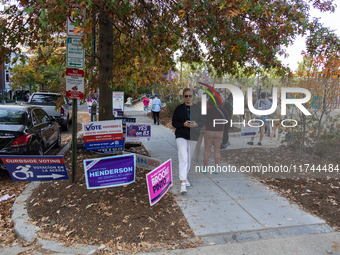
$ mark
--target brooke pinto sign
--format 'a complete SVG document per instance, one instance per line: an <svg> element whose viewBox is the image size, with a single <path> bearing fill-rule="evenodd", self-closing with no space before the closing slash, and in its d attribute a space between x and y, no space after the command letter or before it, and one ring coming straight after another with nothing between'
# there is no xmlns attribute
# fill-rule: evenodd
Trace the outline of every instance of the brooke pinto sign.
<svg viewBox="0 0 340 255"><path fill-rule="evenodd" d="M170 159L146 175L147 181L147 185L149 197L150 205L152 206L158 202L167 192L172 185L172 168L171 159Z"/></svg>

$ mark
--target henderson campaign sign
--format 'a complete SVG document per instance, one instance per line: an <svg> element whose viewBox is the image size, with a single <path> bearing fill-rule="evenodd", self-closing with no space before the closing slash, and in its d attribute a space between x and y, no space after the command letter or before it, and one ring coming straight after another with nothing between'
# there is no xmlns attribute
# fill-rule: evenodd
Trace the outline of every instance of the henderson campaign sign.
<svg viewBox="0 0 340 255"><path fill-rule="evenodd" d="M129 155L124 155L93 159L84 160L84 168L87 187L88 189L92 189L113 187L126 185L135 182L135 169L136 171L135 162L135 154L127 154Z"/></svg>
<svg viewBox="0 0 340 255"><path fill-rule="evenodd" d="M172 168L171 159L170 159L164 163L149 173L148 173L146 177L147 181L147 185L149 196L150 205L152 206L158 202L167 192L172 185Z"/></svg>

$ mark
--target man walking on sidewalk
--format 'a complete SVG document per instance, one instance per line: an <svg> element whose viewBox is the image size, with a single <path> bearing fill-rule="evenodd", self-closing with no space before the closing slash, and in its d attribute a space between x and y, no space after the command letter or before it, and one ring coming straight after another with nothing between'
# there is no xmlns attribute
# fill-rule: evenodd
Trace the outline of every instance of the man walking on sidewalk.
<svg viewBox="0 0 340 255"><path fill-rule="evenodd" d="M156 124L156 120L157 118L157 123L159 126L159 114L162 107L162 104L160 99L159 99L157 94L155 94L155 98L152 101L152 109L154 116L154 124Z"/></svg>

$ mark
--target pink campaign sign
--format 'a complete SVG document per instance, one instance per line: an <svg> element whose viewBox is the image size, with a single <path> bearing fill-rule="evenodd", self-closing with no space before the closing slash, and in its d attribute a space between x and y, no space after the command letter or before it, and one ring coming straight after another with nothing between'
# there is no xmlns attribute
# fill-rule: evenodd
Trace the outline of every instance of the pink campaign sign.
<svg viewBox="0 0 340 255"><path fill-rule="evenodd" d="M149 196L150 205L152 206L158 202L167 192L172 185L172 170L171 159L170 159L164 163L149 173L148 173L146 177Z"/></svg>

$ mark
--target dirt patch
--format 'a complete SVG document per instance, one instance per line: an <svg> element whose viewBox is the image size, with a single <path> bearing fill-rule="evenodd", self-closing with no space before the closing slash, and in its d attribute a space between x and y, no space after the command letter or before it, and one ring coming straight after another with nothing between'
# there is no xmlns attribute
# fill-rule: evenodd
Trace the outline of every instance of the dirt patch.
<svg viewBox="0 0 340 255"><path fill-rule="evenodd" d="M74 242L99 245L104 244L113 251L127 251L131 252L146 251L156 247L165 248L193 247L197 245L187 239L195 237L182 212L171 193L167 193L156 205L150 207L146 183L146 175L149 171L140 168L136 169L136 182L127 186L92 190L87 190L83 168L83 159L100 158L101 155L79 150L77 154L77 170L76 183L72 185L71 181L46 182L41 184L33 193L27 206L29 215L33 223L41 228L40 237L47 239L54 239L70 245ZM68 170L72 169L70 150L64 156L66 164ZM142 147L132 147L130 151L146 155L147 151Z"/></svg>
<svg viewBox="0 0 340 255"><path fill-rule="evenodd" d="M326 220L328 224L336 230L340 231L340 211L339 207L340 199L340 178L318 178L310 177L311 173L305 173L298 178L264 178L254 177L276 191L282 196L287 197L291 202L299 204L301 208ZM232 150L227 150L221 151L222 159L230 164L238 167L243 166L269 165L277 166L309 164L310 166L321 167L331 164L335 167L340 164L334 160L325 158L315 157L313 161L310 161L309 157L303 158L300 161L296 160L296 152L283 145L277 148L271 148L265 149L256 148ZM333 176L338 176L334 171Z"/></svg>

